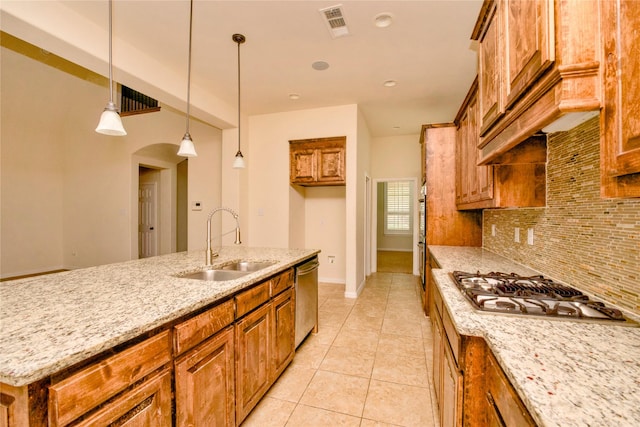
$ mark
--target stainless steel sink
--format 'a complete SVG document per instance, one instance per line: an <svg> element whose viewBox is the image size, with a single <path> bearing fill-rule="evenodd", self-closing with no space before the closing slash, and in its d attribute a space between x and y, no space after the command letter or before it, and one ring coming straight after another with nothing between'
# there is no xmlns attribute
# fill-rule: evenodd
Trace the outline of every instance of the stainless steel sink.
<svg viewBox="0 0 640 427"><path fill-rule="evenodd" d="M220 267L224 270L235 271L248 272L252 272L257 271L275 264L275 261L238 261Z"/></svg>
<svg viewBox="0 0 640 427"><path fill-rule="evenodd" d="M179 278L202 280L205 281L225 281L234 280L250 273L247 271L223 270L217 269L209 269L190 273L182 274L175 276Z"/></svg>
<svg viewBox="0 0 640 427"><path fill-rule="evenodd" d="M205 281L225 281L234 280L251 273L265 268L275 264L275 261L236 261L217 267L213 267L198 271L189 273L178 274L176 277L180 278L200 280Z"/></svg>

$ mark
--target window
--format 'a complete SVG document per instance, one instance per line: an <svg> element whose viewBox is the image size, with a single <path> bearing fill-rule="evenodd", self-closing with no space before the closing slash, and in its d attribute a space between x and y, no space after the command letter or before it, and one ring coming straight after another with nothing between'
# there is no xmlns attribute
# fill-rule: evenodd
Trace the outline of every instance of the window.
<svg viewBox="0 0 640 427"><path fill-rule="evenodd" d="M411 181L393 181L384 183L384 234L412 234L413 215L412 214L412 200Z"/></svg>

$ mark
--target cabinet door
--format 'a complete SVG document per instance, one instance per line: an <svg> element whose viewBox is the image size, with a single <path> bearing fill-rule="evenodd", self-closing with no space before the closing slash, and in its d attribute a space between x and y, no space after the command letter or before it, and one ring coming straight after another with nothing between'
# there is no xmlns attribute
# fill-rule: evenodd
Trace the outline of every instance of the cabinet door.
<svg viewBox="0 0 640 427"><path fill-rule="evenodd" d="M445 339L444 342L444 354L442 376L442 401L440 406L441 412L441 423L443 427L448 427L461 425L461 400L462 376L458 369L451 351Z"/></svg>
<svg viewBox="0 0 640 427"><path fill-rule="evenodd" d="M271 311L271 304L267 303L247 315L236 323L236 422L240 424L262 397L270 385L270 335L272 318Z"/></svg>
<svg viewBox="0 0 640 427"><path fill-rule="evenodd" d="M479 49L479 84L481 128L481 134L483 134L504 114L503 90L501 84L501 80L503 76L502 67L502 55L500 50L501 20L502 11L494 2L492 9L489 13L489 22L483 35L480 40Z"/></svg>
<svg viewBox="0 0 640 427"><path fill-rule="evenodd" d="M316 181L317 171L317 151L313 149L292 149L290 155L290 183L310 183Z"/></svg>
<svg viewBox="0 0 640 427"><path fill-rule="evenodd" d="M442 414L442 376L443 350L444 352L443 343L443 328L437 308L433 306L431 311L433 330L432 329L433 336L433 383L437 402Z"/></svg>
<svg viewBox="0 0 640 427"><path fill-rule="evenodd" d="M320 182L326 183L339 182L344 182L345 178L344 174L345 170L344 166L345 164L345 149L340 147L331 147L329 148L323 148L318 150L317 159L318 163L317 172L318 170L317 181Z"/></svg>
<svg viewBox="0 0 640 427"><path fill-rule="evenodd" d="M274 299L272 304L273 314L272 343L272 382L274 382L286 368L293 358L295 349L295 305L293 289L289 289Z"/></svg>
<svg viewBox="0 0 640 427"><path fill-rule="evenodd" d="M493 187L494 183L493 174L493 166L478 166L480 153L479 148L479 135L480 131L479 127L478 106L478 101L476 96L470 100L468 108L467 137L468 150L472 150L473 155L469 157L472 162L469 166L476 170L473 176L474 182L472 192L472 200L475 201L489 200L493 198Z"/></svg>
<svg viewBox="0 0 640 427"><path fill-rule="evenodd" d="M123 394L103 407L95 413L74 426L78 427L89 426L99 426L114 425L126 427L151 427L172 426L171 385L171 370L165 368L162 372Z"/></svg>
<svg viewBox="0 0 640 427"><path fill-rule="evenodd" d="M235 425L234 362L234 331L232 325L184 355L175 361L176 413L176 426L231 426Z"/></svg>
<svg viewBox="0 0 640 427"><path fill-rule="evenodd" d="M640 197L640 98L640 53L638 49L640 41L640 2L633 0L612 0L600 2L603 14L604 76L604 109L601 118L601 159L603 195L609 197Z"/></svg>
<svg viewBox="0 0 640 427"><path fill-rule="evenodd" d="M504 44L506 63L504 69L505 75L502 80L505 86L506 100L505 108L509 108L542 73L550 67L555 58L553 13L554 9L553 0L538 0L532 1L510 0L503 0L501 5L504 18Z"/></svg>

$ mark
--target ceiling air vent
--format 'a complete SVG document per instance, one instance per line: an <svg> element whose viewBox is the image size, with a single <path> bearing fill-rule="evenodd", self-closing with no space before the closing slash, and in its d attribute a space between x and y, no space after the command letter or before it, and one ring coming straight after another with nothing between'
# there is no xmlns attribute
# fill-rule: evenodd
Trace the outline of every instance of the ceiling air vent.
<svg viewBox="0 0 640 427"><path fill-rule="evenodd" d="M344 14L342 9L342 5L338 5L318 10L322 15L326 23L332 38L336 38L345 36L349 35L349 31L344 18Z"/></svg>

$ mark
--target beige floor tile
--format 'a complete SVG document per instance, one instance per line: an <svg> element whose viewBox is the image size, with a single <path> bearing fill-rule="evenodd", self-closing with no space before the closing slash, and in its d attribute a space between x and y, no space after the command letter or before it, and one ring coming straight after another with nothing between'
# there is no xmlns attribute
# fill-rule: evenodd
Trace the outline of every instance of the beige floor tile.
<svg viewBox="0 0 640 427"><path fill-rule="evenodd" d="M299 365L291 364L283 373L276 383L272 386L267 395L270 397L297 403L302 396L316 372L316 369L309 368Z"/></svg>
<svg viewBox="0 0 640 427"><path fill-rule="evenodd" d="M340 347L346 347L356 351L369 351L376 352L380 335L377 331L358 330L352 329L344 328L340 330L332 344L333 346Z"/></svg>
<svg viewBox="0 0 640 427"><path fill-rule="evenodd" d="M307 340L312 340L316 343L323 345L331 345L334 341L340 330L342 325L334 324L323 324L319 325L317 334L312 332L308 335Z"/></svg>
<svg viewBox="0 0 640 427"><path fill-rule="evenodd" d="M329 350L322 362L319 369L321 370L367 378L370 378L374 363L375 357L375 352L369 351L356 350L349 348L332 346Z"/></svg>
<svg viewBox="0 0 640 427"><path fill-rule="evenodd" d="M286 425L287 421L297 405L295 403L268 397L264 397L240 426L245 427L281 427Z"/></svg>
<svg viewBox="0 0 640 427"><path fill-rule="evenodd" d="M360 425L360 418L358 417L348 415L312 407L298 404L286 425L289 427L323 427L334 426L357 427Z"/></svg>
<svg viewBox="0 0 640 427"><path fill-rule="evenodd" d="M371 378L378 380L402 384L429 388L427 366L424 357L416 358L394 354L388 354L377 352Z"/></svg>
<svg viewBox="0 0 640 427"><path fill-rule="evenodd" d="M360 427L394 427L399 426L395 424L391 424L378 421L365 419L363 418L360 424Z"/></svg>
<svg viewBox="0 0 640 427"><path fill-rule="evenodd" d="M351 311L347 311L341 312L342 311L333 312L335 311L318 310L318 320L319 326L339 327L343 324L345 320L349 315Z"/></svg>
<svg viewBox="0 0 640 427"><path fill-rule="evenodd" d="M363 418L408 427L427 427L434 426L434 420L430 398L430 392L427 388L404 385L372 380L370 385L364 410Z"/></svg>
<svg viewBox="0 0 640 427"><path fill-rule="evenodd" d="M379 332L381 330L384 317L376 317L360 314L356 314L352 313L346 320L344 323L344 327L350 329L360 330L371 331Z"/></svg>
<svg viewBox="0 0 640 427"><path fill-rule="evenodd" d="M424 358L425 354L424 344L422 338L395 334L381 333L378 342L377 351L384 354L407 356L415 358Z"/></svg>
<svg viewBox="0 0 640 427"><path fill-rule="evenodd" d="M313 378L302 397L300 401L301 404L336 412L361 417L367 393L369 383L369 379L325 371L319 370Z"/></svg>
<svg viewBox="0 0 640 427"><path fill-rule="evenodd" d="M325 345L315 342L312 340L305 340L296 351L294 358L292 363L301 366L313 369L317 369L320 365L324 357L329 349L329 345Z"/></svg>
<svg viewBox="0 0 640 427"><path fill-rule="evenodd" d="M420 322L418 321L405 318L389 317L385 317L382 327L382 333L411 336L414 337L422 338L422 332Z"/></svg>

